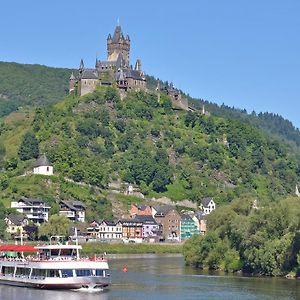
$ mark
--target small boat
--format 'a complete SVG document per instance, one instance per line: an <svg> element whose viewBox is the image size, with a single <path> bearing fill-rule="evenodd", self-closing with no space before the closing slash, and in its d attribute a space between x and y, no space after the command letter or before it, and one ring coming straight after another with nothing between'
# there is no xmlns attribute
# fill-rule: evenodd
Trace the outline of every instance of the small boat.
<svg viewBox="0 0 300 300"><path fill-rule="evenodd" d="M74 245L68 244L52 244L48 245L33 246L25 245L0 245L0 284L45 289L78 289L101 290L109 286L111 282L110 278L108 262L104 256L99 257L95 256L91 257L80 257L80 251L82 248L79 244Z"/></svg>

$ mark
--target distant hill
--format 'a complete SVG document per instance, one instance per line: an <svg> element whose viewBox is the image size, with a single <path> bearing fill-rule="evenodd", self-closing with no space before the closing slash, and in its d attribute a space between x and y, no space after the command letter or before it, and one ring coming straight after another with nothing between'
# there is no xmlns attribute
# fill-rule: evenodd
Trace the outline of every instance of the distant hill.
<svg viewBox="0 0 300 300"><path fill-rule="evenodd" d="M15 111L18 107L27 105L32 106L42 106L57 102L67 95L68 91L68 80L72 70L63 68L53 68L40 65L30 65L7 62L0 62L0 116L6 115L12 111Z"/></svg>
<svg viewBox="0 0 300 300"><path fill-rule="evenodd" d="M188 97L190 102L195 107L199 109L204 105L205 109L214 115L223 117L230 118L238 119L244 122L248 122L250 124L256 127L260 128L269 134L274 135L297 146L300 146L300 133L299 129L294 126L290 121L285 119L281 116L277 114L267 112L261 113L252 112L249 114L245 109L241 109L227 106L228 105L223 104L220 106L214 103L201 99L197 99Z"/></svg>

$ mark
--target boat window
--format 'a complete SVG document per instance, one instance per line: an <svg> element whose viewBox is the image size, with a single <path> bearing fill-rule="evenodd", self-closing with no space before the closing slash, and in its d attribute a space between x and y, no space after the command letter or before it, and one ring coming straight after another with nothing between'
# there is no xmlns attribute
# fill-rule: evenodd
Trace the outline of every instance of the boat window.
<svg viewBox="0 0 300 300"><path fill-rule="evenodd" d="M62 275L62 277L73 277L73 270L69 269L63 269L62 271L61 269Z"/></svg>
<svg viewBox="0 0 300 300"><path fill-rule="evenodd" d="M46 270L44 269L32 269L32 272L31 277L46 277Z"/></svg>
<svg viewBox="0 0 300 300"><path fill-rule="evenodd" d="M96 269L96 276L103 276L104 274L104 270L98 269Z"/></svg>
<svg viewBox="0 0 300 300"><path fill-rule="evenodd" d="M77 270L76 271L76 276L78 277L87 276L91 276L92 274L92 270L86 269L79 269Z"/></svg>
<svg viewBox="0 0 300 300"><path fill-rule="evenodd" d="M59 271L57 270L53 270L49 269L51 270L46 270L46 277L59 277Z"/></svg>
<svg viewBox="0 0 300 300"><path fill-rule="evenodd" d="M28 277L30 273L30 268L21 268L17 267L15 275L16 277L23 276Z"/></svg>
<svg viewBox="0 0 300 300"><path fill-rule="evenodd" d="M9 267L3 266L3 273L6 275L13 275L14 273L14 269L16 268L12 267Z"/></svg>

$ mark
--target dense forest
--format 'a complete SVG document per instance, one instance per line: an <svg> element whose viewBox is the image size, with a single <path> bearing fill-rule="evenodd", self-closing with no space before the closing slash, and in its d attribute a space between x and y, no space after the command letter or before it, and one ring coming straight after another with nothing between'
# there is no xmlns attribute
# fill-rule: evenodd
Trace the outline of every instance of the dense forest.
<svg viewBox="0 0 300 300"><path fill-rule="evenodd" d="M239 120L203 115L199 112L189 112L173 110L170 98L163 94L158 98L156 93L137 92L131 91L122 102L117 89L100 87L95 92L82 97L68 96L62 101L44 108L36 108L34 112L25 110L8 116L0 126L0 162L3 169L0 180L2 199L7 202L21 194L32 197L44 194L48 201L54 203L57 197L70 197L70 191L64 196L65 183L60 182L65 178L105 191L109 183L117 180L137 185L141 192L148 197L166 196L174 200L190 199L198 203L204 197L213 196L218 205L229 203L234 199L247 194L258 198L263 203L267 203L293 193L299 178L299 160L291 147L267 135L261 130ZM55 189L49 186L49 193L37 188L27 190L22 188L28 177L15 177L23 174L30 169L38 153L46 153L52 162L57 175L59 195L53 193ZM94 190L94 199L84 196L82 200L92 204L97 200ZM74 193L72 197L81 198ZM105 205L105 193L102 192Z"/></svg>
<svg viewBox="0 0 300 300"><path fill-rule="evenodd" d="M38 65L29 65L6 62L0 62L0 117L8 114L13 111L16 111L19 107L28 105L31 106L44 106L61 100L68 92L68 81L72 70L63 68L54 68Z"/></svg>
<svg viewBox="0 0 300 300"><path fill-rule="evenodd" d="M300 272L300 258L299 254L300 248L300 205L299 198L296 197L284 199L276 203L270 203L263 207L259 203L253 208L253 199L248 198L238 199L233 202L221 210L217 210L210 214L207 219L209 229L209 233L205 236L195 236L185 243L184 248L185 259L187 264L200 268L207 268L213 270L224 270L228 272L243 271L250 274L273 276L280 276L288 274L292 276L299 276Z"/></svg>
<svg viewBox="0 0 300 300"><path fill-rule="evenodd" d="M195 99L188 97L191 104L196 108L201 109L203 105L210 112L214 115L228 118L233 119L238 119L243 122L246 122L252 125L261 129L265 132L272 136L276 135L279 139L283 139L285 142L289 142L293 145L300 146L300 133L299 129L294 126L291 122L285 119L281 116L277 114L267 112L261 113L251 112L250 114L244 109L240 109L228 106L224 104L220 106L214 103L200 99Z"/></svg>

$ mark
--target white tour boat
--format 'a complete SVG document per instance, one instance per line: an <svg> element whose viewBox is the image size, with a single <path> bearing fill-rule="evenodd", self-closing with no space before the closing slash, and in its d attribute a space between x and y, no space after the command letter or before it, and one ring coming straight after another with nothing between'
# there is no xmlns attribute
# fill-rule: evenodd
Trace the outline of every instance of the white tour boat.
<svg viewBox="0 0 300 300"><path fill-rule="evenodd" d="M47 289L76 289L87 288L91 290L98 289L102 289L110 285L109 267L106 257L81 258L79 252L82 248L79 244L74 245L64 244L51 244L49 245L36 246L20 245L0 245L0 283L9 285ZM36 255L29 255L31 253Z"/></svg>

